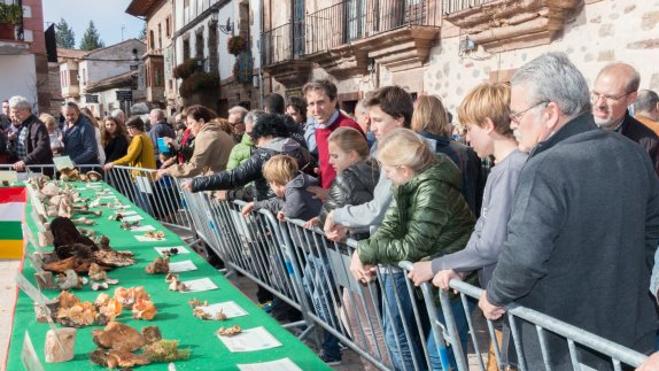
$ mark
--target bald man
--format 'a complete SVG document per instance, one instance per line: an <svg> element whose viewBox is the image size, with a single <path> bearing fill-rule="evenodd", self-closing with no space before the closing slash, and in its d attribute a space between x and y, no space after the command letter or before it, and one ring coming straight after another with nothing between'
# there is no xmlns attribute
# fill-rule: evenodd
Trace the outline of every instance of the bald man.
<svg viewBox="0 0 659 371"><path fill-rule="evenodd" d="M659 140L656 134L650 129L632 117L628 111L628 107L636 101L640 82L640 74L631 66L624 63L613 63L603 68L598 74L591 92L592 110L595 122L599 127L606 130L615 131L638 143L645 148L653 163L656 172L659 176Z"/></svg>

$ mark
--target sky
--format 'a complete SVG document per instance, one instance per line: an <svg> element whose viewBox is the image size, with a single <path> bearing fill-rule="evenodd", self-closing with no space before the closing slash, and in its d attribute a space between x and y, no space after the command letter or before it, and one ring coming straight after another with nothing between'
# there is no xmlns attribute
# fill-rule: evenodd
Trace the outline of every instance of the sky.
<svg viewBox="0 0 659 371"><path fill-rule="evenodd" d="M144 22L136 17L126 14L125 10L132 0L42 0L44 9L44 20L46 29L52 23L58 22L63 17L74 31L77 49L90 20L94 22L95 26L98 30L102 41L107 46L122 42L122 27L124 25L123 40L130 38L137 38L142 30Z"/></svg>

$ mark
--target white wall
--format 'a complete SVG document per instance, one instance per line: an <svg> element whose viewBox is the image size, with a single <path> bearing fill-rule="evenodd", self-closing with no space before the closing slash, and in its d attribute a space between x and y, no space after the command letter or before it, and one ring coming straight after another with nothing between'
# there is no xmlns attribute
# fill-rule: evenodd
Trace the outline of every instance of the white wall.
<svg viewBox="0 0 659 371"><path fill-rule="evenodd" d="M233 55L229 53L227 48L228 40L231 36L220 31L218 26L218 44L219 70L220 80L227 79L233 75L233 68L236 59ZM219 10L218 19L218 25L225 25L228 18L230 18L233 23L234 30L234 34L238 34L238 1L234 0L224 6Z"/></svg>
<svg viewBox="0 0 659 371"><path fill-rule="evenodd" d="M34 55L28 54L26 55L0 55L0 70L5 77L0 84L0 100L9 98L15 95L19 95L28 99L36 109L38 103L37 98L37 81Z"/></svg>

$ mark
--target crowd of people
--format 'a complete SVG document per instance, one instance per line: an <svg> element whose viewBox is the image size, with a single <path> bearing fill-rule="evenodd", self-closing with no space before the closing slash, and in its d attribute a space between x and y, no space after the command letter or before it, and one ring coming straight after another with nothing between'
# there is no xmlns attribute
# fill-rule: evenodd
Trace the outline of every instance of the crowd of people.
<svg viewBox="0 0 659 371"><path fill-rule="evenodd" d="M231 108L226 119L200 104L184 108L169 124L163 110L151 110L147 124L138 116L126 119L120 109L100 120L73 102L64 104L61 123L47 113L36 117L28 100L16 96L2 103L0 161L22 172L27 165L52 164L53 156L68 155L75 164L97 164L106 171L122 165L156 170L155 182L166 177L183 178L182 189L193 192L212 191L218 200L245 200L244 215L265 207L280 219L303 219L307 228L320 227L328 239L340 241L348 237L359 242L350 259L350 273L363 284L374 282L378 266L410 261L414 267L407 275L402 271L381 272L378 284L384 296L391 296L410 279L417 285L427 281L447 291L451 280L466 280L486 290L477 304L487 319L499 320L513 301L649 355L656 348L658 271L651 278L659 236L659 97L652 90L639 90L641 76L630 64L615 63L602 68L592 86L563 53L546 53L520 67L508 83L481 83L464 96L454 120L439 98L427 94L414 98L399 86L387 86L365 94L351 115L339 109L337 87L327 79L306 83L300 97L265 96L262 109ZM369 320L361 323L374 340L356 338L365 331L350 331L356 340L368 347L387 347L381 362L399 370L425 364L418 342L426 342L432 369L442 369L434 339L403 336L403 322L411 323L413 298L402 296L396 301L381 301L392 308L364 307ZM323 256L306 257L304 286L318 315L328 321L337 314L327 304L328 288L313 277L331 274ZM520 331L528 369L542 369L544 363L535 327L522 322ZM554 369L570 369L568 347L556 335L546 334ZM320 355L328 364L341 361L339 339L325 331ZM258 300L271 305L273 315L292 320L290 307L260 289ZM459 298L450 301L463 343L467 342L467 315ZM580 361L598 370L610 367L610 361L591 352L582 352ZM356 308L344 308L349 318L357 318ZM508 329L498 321L497 339ZM346 302L354 293L347 288L341 294ZM492 356L487 369L497 369Z"/></svg>

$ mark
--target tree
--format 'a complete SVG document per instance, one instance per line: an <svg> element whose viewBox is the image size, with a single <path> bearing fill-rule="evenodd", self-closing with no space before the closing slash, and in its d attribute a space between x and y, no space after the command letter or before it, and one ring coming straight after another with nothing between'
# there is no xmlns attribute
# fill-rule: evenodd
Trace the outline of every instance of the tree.
<svg viewBox="0 0 659 371"><path fill-rule="evenodd" d="M62 17L59 22L55 25L56 35L56 43L58 47L65 48L75 48L75 36L73 30Z"/></svg>
<svg viewBox="0 0 659 371"><path fill-rule="evenodd" d="M104 47L104 44L100 37L99 33L94 25L93 21L90 21L89 25L82 39L81 39L79 48L82 50L87 50L87 51L96 49Z"/></svg>

